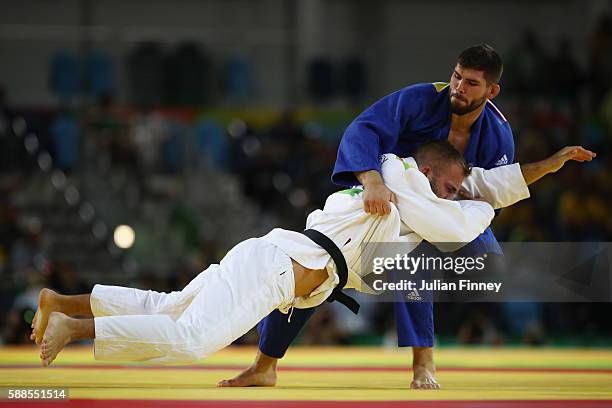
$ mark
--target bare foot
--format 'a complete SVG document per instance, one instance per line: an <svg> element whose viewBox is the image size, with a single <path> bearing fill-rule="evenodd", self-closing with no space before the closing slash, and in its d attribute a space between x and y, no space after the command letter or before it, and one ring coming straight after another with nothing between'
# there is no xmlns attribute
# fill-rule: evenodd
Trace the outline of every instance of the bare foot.
<svg viewBox="0 0 612 408"><path fill-rule="evenodd" d="M238 374L235 378L220 381L217 385L219 387L247 387L256 386L271 387L275 386L277 380L276 371L273 367L268 368L267 370L261 371L252 366Z"/></svg>
<svg viewBox="0 0 612 408"><path fill-rule="evenodd" d="M30 339L35 341L36 345L40 345L47 327L49 316L52 312L61 310L60 306L59 295L55 292L44 287L39 293L38 308L35 314L32 324L32 332Z"/></svg>
<svg viewBox="0 0 612 408"><path fill-rule="evenodd" d="M430 347L413 347L413 380L410 386L413 389L440 389L441 387L435 378L435 367L433 357L433 349Z"/></svg>
<svg viewBox="0 0 612 408"><path fill-rule="evenodd" d="M413 368L413 380L410 386L413 389L439 389L441 388L440 384L436 381L435 376L435 370L431 371L425 368L421 367L422 368Z"/></svg>
<svg viewBox="0 0 612 408"><path fill-rule="evenodd" d="M70 327L70 323L73 319L60 312L52 312L48 319L48 324L43 337L41 345L41 361L43 366L49 366L54 360L63 347L71 341L71 335L72 331Z"/></svg>

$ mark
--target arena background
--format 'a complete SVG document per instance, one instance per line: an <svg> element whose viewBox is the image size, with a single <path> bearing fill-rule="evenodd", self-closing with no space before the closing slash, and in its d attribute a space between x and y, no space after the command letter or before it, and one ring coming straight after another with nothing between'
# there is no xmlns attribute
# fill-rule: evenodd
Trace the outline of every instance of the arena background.
<svg viewBox="0 0 612 408"><path fill-rule="evenodd" d="M459 52L470 45L486 41L500 52L505 64L501 95L494 101L513 126L518 162L540 159L566 145L580 144L598 153L597 159L586 165L570 165L533 188L533 198L503 211L494 221L493 230L500 241L611 241L612 229L610 206L612 191L612 8L608 1L465 1L233 0L229 1L5 0L0 5L0 345L27 344L39 288L47 286L69 295L88 291L95 282L170 291L181 287L210 263L219 261L230 247L246 237L262 235L274 226L300 230L308 213L323 204L326 196L339 188L329 181L338 144L346 125L365 107L392 91L417 82L447 81ZM550 347L588 347L607 353L612 346L611 303L524 303L439 304L435 307L437 340L440 347L461 345ZM357 318L331 303L320 308L297 341L301 345L358 345L395 347L393 310L386 303L370 303ZM238 341L242 344L256 344L257 334L253 331ZM604 369L612 369L608 353Z"/></svg>

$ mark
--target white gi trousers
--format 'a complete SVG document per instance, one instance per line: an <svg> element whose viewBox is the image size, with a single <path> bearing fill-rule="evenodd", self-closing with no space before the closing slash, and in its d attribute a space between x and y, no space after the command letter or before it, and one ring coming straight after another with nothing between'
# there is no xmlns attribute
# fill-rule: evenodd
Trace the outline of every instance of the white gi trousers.
<svg viewBox="0 0 612 408"><path fill-rule="evenodd" d="M91 294L91 308L94 316L95 332L95 358L99 360L122 360L141 361L146 360L165 363L190 362L203 358L227 346L244 334L277 307L286 313L294 301L294 277L291 258L276 246L259 238L253 238L240 243L230 250L219 264L213 264L194 279L181 291L167 293L112 286L96 285Z"/></svg>

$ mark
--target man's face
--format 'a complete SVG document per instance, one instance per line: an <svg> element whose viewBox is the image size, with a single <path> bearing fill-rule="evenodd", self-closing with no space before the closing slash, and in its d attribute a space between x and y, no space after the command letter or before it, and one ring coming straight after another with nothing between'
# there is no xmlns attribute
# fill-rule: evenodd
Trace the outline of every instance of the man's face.
<svg viewBox="0 0 612 408"><path fill-rule="evenodd" d="M483 72L477 70L462 68L461 65L457 64L451 77L449 96L451 108L451 112L458 115L463 115L472 112L482 106L491 95L491 90L494 84L488 85Z"/></svg>
<svg viewBox="0 0 612 408"><path fill-rule="evenodd" d="M429 167L425 167L421 170L426 176L435 195L443 199L454 200L461 187L464 177L464 172L462 167L457 164L443 164Z"/></svg>

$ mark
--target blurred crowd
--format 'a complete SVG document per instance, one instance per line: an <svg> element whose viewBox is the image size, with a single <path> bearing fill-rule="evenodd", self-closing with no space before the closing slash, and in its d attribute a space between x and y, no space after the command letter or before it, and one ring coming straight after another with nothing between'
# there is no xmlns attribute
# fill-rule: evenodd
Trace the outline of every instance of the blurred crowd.
<svg viewBox="0 0 612 408"><path fill-rule="evenodd" d="M343 129L359 111L321 112L299 110L272 113L255 109L248 112L239 109L159 108L147 96L146 78L135 74L137 99L132 104L116 104L104 75L95 87L95 104L76 107L65 94L58 95L60 109L12 109L9 96L0 91L0 244L0 341L6 343L28 342L28 325L36 306L38 289L44 285L68 294L87 292L96 281L171 291L181 287L209 263L217 261L238 240L263 233L274 226L300 230L309 211L322 206L327 195L339 189L329 181ZM506 62L501 95L496 102L513 127L517 149L515 161L526 162L542 159L565 145L582 145L600 154L595 161L587 165L571 165L535 186L531 199L501 212L492 225L498 241L611 241L612 225L608 207L612 199L612 28L610 17L602 17L586 44L572 44L569 38L560 38L552 51L545 47L535 31L526 30L511 50L500 50ZM612 336L608 304L539 304L535 303L454 305L442 303L436 305L436 330L441 339L468 344L518 342L542 344L564 335L587 345ZM358 320L332 304L319 309L301 337L301 342L321 344L393 342L394 318L390 304L370 303ZM111 244L112 226L121 222L135 226L137 244L129 251L119 251ZM234 60L234 77L226 80L235 97L244 100L244 82L254 74ZM189 93L172 96L193 104L204 103L206 96ZM579 63L571 46L588 46L588 61ZM192 47L179 50L202 68L206 61L196 58ZM151 58L155 50L150 46L137 50ZM248 343L256 340L252 332L240 341ZM55 87L71 78L54 77ZM135 72L143 60L131 59ZM171 89L191 89L178 83ZM352 84L362 94L365 85Z"/></svg>

